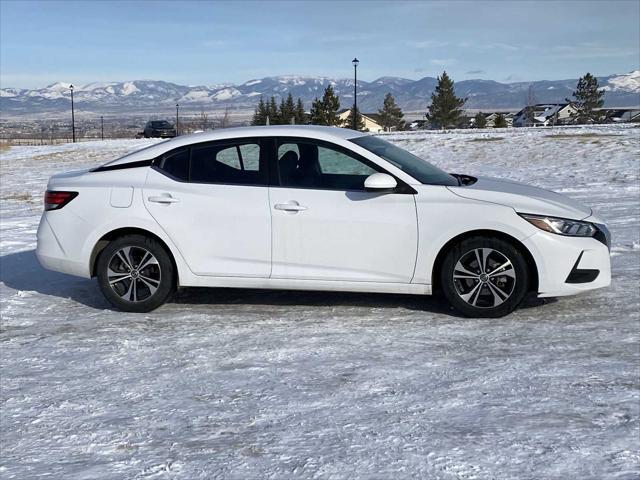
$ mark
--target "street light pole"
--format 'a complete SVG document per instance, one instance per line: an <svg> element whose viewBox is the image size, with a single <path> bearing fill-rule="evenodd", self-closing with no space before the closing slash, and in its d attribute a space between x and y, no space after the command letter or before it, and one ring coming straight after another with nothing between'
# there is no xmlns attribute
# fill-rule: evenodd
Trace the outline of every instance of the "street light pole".
<svg viewBox="0 0 640 480"><path fill-rule="evenodd" d="M179 136L179 105L177 102L176 107L176 136Z"/></svg>
<svg viewBox="0 0 640 480"><path fill-rule="evenodd" d="M354 58L352 62L354 69L354 96L353 119L353 129L357 131L357 67L359 63L358 59Z"/></svg>
<svg viewBox="0 0 640 480"><path fill-rule="evenodd" d="M101 139L104 140L104 119L102 115L101 116Z"/></svg>
<svg viewBox="0 0 640 480"><path fill-rule="evenodd" d="M74 88L73 85L70 85L71 97L71 103L72 123L72 140L74 144L76 142L75 127L74 106L73 92Z"/></svg>

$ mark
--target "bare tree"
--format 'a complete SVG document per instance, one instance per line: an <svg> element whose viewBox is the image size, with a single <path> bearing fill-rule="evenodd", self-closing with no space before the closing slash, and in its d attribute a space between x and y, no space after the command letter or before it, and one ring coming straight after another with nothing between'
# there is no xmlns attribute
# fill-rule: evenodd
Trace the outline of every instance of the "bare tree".
<svg viewBox="0 0 640 480"><path fill-rule="evenodd" d="M220 128L227 128L231 126L231 118L230 113L228 105L227 107L225 107L224 115L219 120Z"/></svg>
<svg viewBox="0 0 640 480"><path fill-rule="evenodd" d="M534 92L532 85L529 85L526 98L526 108L525 117L527 126L532 126L534 123L535 110L536 100Z"/></svg>
<svg viewBox="0 0 640 480"><path fill-rule="evenodd" d="M200 116L199 117L198 121L198 125L197 125L200 130L206 131L208 128L209 124L208 119L208 115L204 110L204 108L201 108Z"/></svg>

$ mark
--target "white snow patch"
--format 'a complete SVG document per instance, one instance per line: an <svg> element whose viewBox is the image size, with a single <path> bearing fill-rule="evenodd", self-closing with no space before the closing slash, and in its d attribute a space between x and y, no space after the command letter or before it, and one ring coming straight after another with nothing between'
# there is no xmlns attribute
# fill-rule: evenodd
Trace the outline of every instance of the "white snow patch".
<svg viewBox="0 0 640 480"><path fill-rule="evenodd" d="M122 94L126 96L130 95L141 90L132 82L125 82L122 88Z"/></svg>
<svg viewBox="0 0 640 480"><path fill-rule="evenodd" d="M206 90L192 90L180 98L179 102L196 102L211 101L210 94L210 92Z"/></svg>
<svg viewBox="0 0 640 480"><path fill-rule="evenodd" d="M214 99L220 101L228 100L236 97L241 95L240 91L234 88L225 88L215 93L212 97Z"/></svg>
<svg viewBox="0 0 640 480"><path fill-rule="evenodd" d="M636 70L627 74L623 74L612 78L609 78L608 83L614 91L619 90L632 92L636 93L640 93L640 70Z"/></svg>

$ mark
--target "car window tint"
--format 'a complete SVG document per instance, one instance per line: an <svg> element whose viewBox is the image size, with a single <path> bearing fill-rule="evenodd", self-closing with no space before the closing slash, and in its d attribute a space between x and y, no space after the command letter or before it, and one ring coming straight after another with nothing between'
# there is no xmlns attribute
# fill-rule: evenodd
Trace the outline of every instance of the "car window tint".
<svg viewBox="0 0 640 480"><path fill-rule="evenodd" d="M259 171L259 162L260 150L258 144L244 144L239 146L240 154L243 166L245 170L250 171Z"/></svg>
<svg viewBox="0 0 640 480"><path fill-rule="evenodd" d="M159 167L168 174L178 179L186 181L189 176L189 162L188 151L187 149L183 149L164 156L161 161Z"/></svg>
<svg viewBox="0 0 640 480"><path fill-rule="evenodd" d="M278 159L281 159L283 155L289 151L293 151L294 152L299 156L299 152L298 145L293 143L284 143L279 146L278 151Z"/></svg>
<svg viewBox="0 0 640 480"><path fill-rule="evenodd" d="M260 146L256 143L244 143L236 145L208 145L191 148L191 167L190 180L194 182L254 185L263 184L260 173Z"/></svg>
<svg viewBox="0 0 640 480"><path fill-rule="evenodd" d="M352 142L364 148L394 165L424 184L455 186L459 185L458 180L424 160L393 144L374 136L366 135L349 140Z"/></svg>
<svg viewBox="0 0 640 480"><path fill-rule="evenodd" d="M215 156L216 161L233 168L240 170L241 168L240 161L238 153L236 146L231 146L233 147L224 148L221 150L219 150Z"/></svg>
<svg viewBox="0 0 640 480"><path fill-rule="evenodd" d="M288 187L340 190L364 190L364 182L368 176L381 170L376 169L347 152L325 145L317 145L310 141L309 142L283 143L278 147L278 167L280 186Z"/></svg>
<svg viewBox="0 0 640 480"><path fill-rule="evenodd" d="M318 149L318 160L321 172L324 174L362 175L367 176L377 173L374 169L350 156L343 153L320 146Z"/></svg>

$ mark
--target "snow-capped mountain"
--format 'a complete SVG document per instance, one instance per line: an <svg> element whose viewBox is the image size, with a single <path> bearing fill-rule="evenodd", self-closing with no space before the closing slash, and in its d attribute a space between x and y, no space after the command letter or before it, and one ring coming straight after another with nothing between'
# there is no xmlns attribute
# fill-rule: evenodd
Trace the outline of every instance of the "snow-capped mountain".
<svg viewBox="0 0 640 480"><path fill-rule="evenodd" d="M290 93L296 98L301 97L308 109L313 99L321 96L327 85L331 84L340 98L342 107L348 107L353 101L353 80L288 75L249 80L241 85L223 84L202 86L185 86L163 81L141 80L118 82L102 82L74 86L74 99L77 110L89 113L108 113L131 114L167 110L179 103L184 110L219 109L228 106L235 109L252 109L261 97L275 96L278 100ZM455 83L456 94L467 98L466 109L516 109L523 106L530 85L538 103L560 102L571 95L577 83L576 79L565 80L504 83L489 80L466 80ZM375 111L381 106L385 94L391 91L402 108L411 111L424 111L438 80L430 76L415 80L396 77L382 77L370 82L358 80L358 104L364 112ZM68 111L70 98L69 83L58 82L41 89L24 89L10 88L0 89L0 109L4 114L21 115L63 112ZM640 70L628 73L597 78L605 93L605 105L611 107L640 106Z"/></svg>

